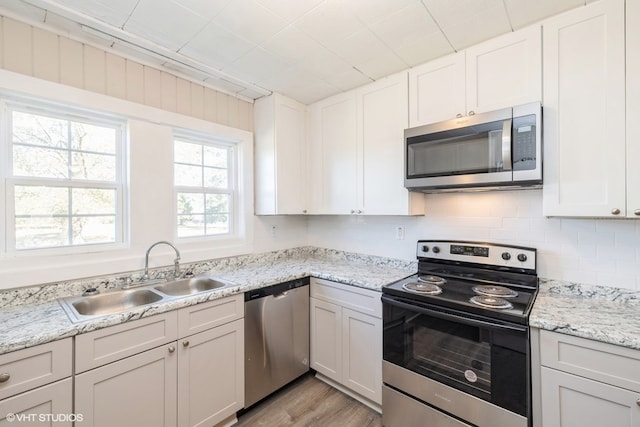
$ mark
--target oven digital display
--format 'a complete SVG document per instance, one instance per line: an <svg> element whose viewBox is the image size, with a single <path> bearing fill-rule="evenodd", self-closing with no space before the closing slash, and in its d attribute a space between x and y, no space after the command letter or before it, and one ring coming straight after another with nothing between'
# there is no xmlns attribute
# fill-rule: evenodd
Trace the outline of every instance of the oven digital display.
<svg viewBox="0 0 640 427"><path fill-rule="evenodd" d="M489 248L487 247L470 246L462 245L450 245L450 253L457 255L474 256L489 257Z"/></svg>

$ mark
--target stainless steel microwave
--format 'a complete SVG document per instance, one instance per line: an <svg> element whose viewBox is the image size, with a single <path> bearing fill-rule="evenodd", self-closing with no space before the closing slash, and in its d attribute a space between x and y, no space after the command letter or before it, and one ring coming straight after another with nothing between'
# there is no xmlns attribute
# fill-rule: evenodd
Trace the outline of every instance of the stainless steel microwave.
<svg viewBox="0 0 640 427"><path fill-rule="evenodd" d="M540 103L531 103L500 110L463 117L437 123L406 129L404 133L405 143L405 187L410 190L428 192L504 189L516 187L539 187L542 183L542 150L541 131L542 109Z"/></svg>

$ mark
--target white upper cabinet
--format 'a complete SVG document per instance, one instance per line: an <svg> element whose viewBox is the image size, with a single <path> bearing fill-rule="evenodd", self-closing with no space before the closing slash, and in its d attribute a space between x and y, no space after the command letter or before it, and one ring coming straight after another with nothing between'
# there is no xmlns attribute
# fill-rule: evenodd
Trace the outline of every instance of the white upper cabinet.
<svg viewBox="0 0 640 427"><path fill-rule="evenodd" d="M420 193L410 192L404 188L404 130L408 125L408 110L407 73L401 73L365 86L357 91L358 139L362 171L358 176L363 182L358 186L359 192L357 212L371 215L424 215L424 195Z"/></svg>
<svg viewBox="0 0 640 427"><path fill-rule="evenodd" d="M409 71L409 97L410 127L418 126L466 115L474 114L541 100L542 95L541 70L542 53L540 27L532 26L484 42L461 52L444 57L414 68Z"/></svg>
<svg viewBox="0 0 640 427"><path fill-rule="evenodd" d="M322 214L411 215L424 214L424 196L419 193L410 193L404 187L404 152L403 133L408 124L407 115L407 73L401 73L380 80L364 87L322 100L309 107L309 169L311 213Z"/></svg>
<svg viewBox="0 0 640 427"><path fill-rule="evenodd" d="M640 168L637 163L640 158L640 128L637 121L640 116L640 73L640 0L627 0L626 5L627 22L626 29L626 56L627 78L626 82L627 120L627 141L626 163L627 181L627 198L626 213L628 217L640 218Z"/></svg>
<svg viewBox="0 0 640 427"><path fill-rule="evenodd" d="M409 73L409 126L413 127L449 119L455 117L459 114L464 115L466 111L465 76L465 56L464 51L443 57L411 69Z"/></svg>
<svg viewBox="0 0 640 427"><path fill-rule="evenodd" d="M277 93L257 100L254 106L255 148L255 214L262 215L307 214L306 159L306 106Z"/></svg>
<svg viewBox="0 0 640 427"><path fill-rule="evenodd" d="M311 200L311 213L322 214L346 214L355 213L357 196L357 131L356 96L354 91L333 96L314 104L309 107L309 141L310 145L309 164L309 173Z"/></svg>
<svg viewBox="0 0 640 427"><path fill-rule="evenodd" d="M625 3L617 0L602 0L552 18L543 22L544 136L544 161L543 214L549 216L621 217L629 214L626 209L625 142Z"/></svg>

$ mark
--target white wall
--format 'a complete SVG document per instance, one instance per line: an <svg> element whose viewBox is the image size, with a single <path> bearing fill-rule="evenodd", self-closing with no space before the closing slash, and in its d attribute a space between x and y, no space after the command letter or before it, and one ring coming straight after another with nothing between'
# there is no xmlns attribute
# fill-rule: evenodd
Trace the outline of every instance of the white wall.
<svg viewBox="0 0 640 427"><path fill-rule="evenodd" d="M341 217L335 216L309 217L308 232L309 244L337 249L405 259L410 260L415 259L415 242L419 239L454 239L495 242L538 248L538 270L541 277L588 284L601 285L640 290L640 221L630 220L547 218L542 215L542 190L520 190L506 192L464 193L426 195L427 212L424 217L371 217L357 216ZM405 226L405 240L396 240L395 230L397 226Z"/></svg>

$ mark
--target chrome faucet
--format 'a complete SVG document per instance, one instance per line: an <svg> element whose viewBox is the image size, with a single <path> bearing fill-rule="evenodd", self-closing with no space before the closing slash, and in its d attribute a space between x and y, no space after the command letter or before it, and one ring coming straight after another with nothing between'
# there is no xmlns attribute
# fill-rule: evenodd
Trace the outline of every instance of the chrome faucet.
<svg viewBox="0 0 640 427"><path fill-rule="evenodd" d="M174 278L179 277L180 273L179 264L180 258L180 254L177 248L171 243L167 241L158 241L150 246L146 252L145 258L145 262L144 275L142 276L142 280L145 281L149 279L149 271L148 273L149 267L148 268L149 260L149 256L151 249L160 244L164 244L168 245L173 248L176 253L176 257L174 260Z"/></svg>

